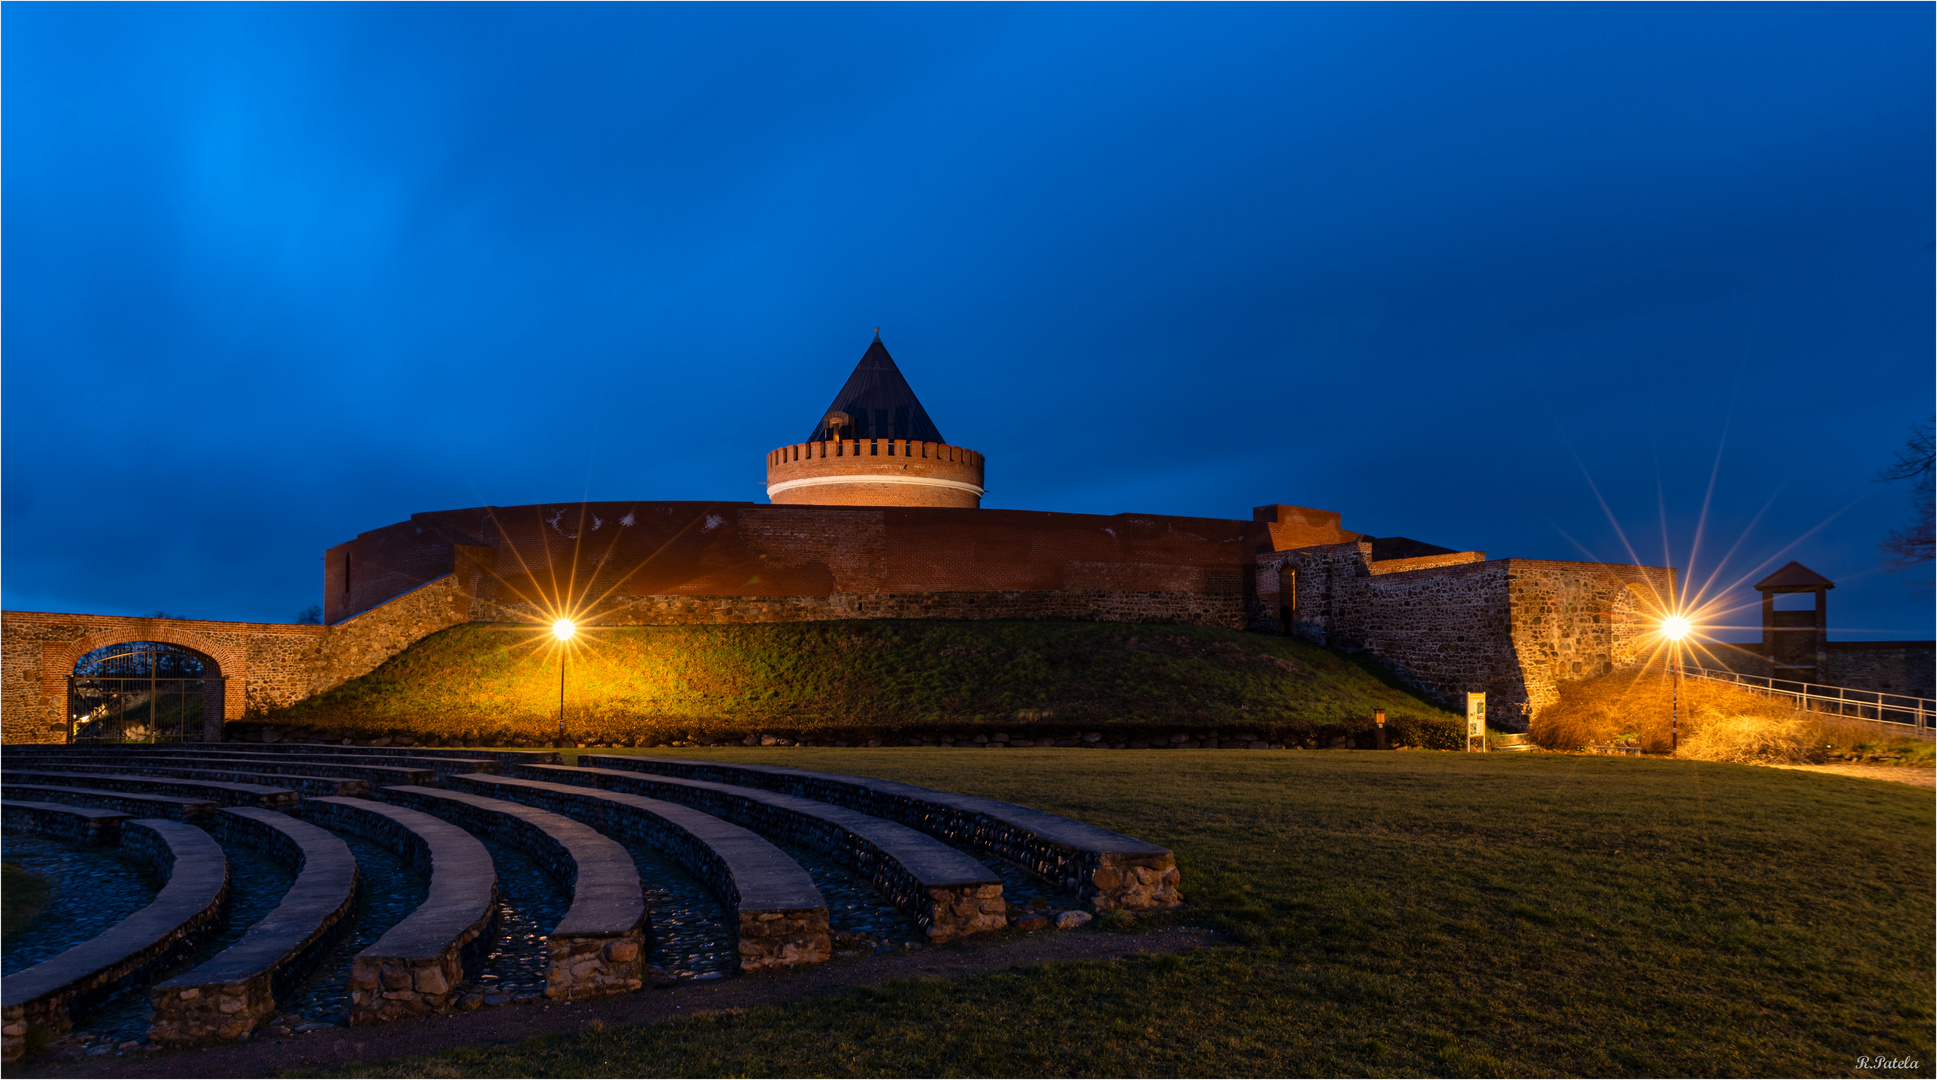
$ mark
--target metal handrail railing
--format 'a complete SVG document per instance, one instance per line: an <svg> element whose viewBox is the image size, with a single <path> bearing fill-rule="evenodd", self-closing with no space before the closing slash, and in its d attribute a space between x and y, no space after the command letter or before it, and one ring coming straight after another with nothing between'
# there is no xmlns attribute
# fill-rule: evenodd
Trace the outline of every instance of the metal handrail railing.
<svg viewBox="0 0 1937 1080"><path fill-rule="evenodd" d="M1684 669L1684 677L1731 683L1794 701L1798 708L1913 728L1921 735L1930 731L1937 720L1937 700L1927 698L1744 674L1727 670L1689 667Z"/></svg>

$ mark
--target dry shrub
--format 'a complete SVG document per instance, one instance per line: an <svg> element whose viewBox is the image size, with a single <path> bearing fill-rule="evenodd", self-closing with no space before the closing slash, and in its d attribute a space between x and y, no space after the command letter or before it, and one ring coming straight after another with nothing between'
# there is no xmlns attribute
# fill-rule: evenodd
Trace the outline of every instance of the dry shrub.
<svg viewBox="0 0 1937 1080"><path fill-rule="evenodd" d="M1788 718L1744 715L1705 717L1693 732L1681 739L1680 756L1704 760L1746 764L1763 763L1797 763L1807 760L1811 725L1799 712Z"/></svg>
<svg viewBox="0 0 1937 1080"><path fill-rule="evenodd" d="M1671 747L1670 715L1673 680L1659 669L1627 669L1561 686L1559 701L1537 713L1529 729L1535 741L1547 749L1568 750L1623 743L1640 746L1645 752L1667 754ZM1810 721L1784 701L1732 685L1701 680L1682 680L1680 698L1680 750L1682 755L1720 761L1794 761L1803 759L1814 733Z"/></svg>

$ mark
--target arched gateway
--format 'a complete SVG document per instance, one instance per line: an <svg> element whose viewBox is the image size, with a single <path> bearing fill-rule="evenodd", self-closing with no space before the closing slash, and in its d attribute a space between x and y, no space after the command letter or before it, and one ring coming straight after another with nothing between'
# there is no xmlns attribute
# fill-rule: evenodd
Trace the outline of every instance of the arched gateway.
<svg viewBox="0 0 1937 1080"><path fill-rule="evenodd" d="M224 680L216 659L200 651L162 641L117 642L81 655L67 681L67 743L181 742L201 741L211 732L220 732L224 708Z"/></svg>

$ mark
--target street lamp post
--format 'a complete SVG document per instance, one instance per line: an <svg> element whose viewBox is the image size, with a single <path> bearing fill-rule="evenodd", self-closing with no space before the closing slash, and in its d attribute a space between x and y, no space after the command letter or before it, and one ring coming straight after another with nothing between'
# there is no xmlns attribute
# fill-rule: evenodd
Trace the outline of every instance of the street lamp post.
<svg viewBox="0 0 1937 1080"><path fill-rule="evenodd" d="M1691 629L1687 619L1680 616L1669 616L1662 621L1661 633L1671 642L1673 668L1671 688L1671 756L1678 754L1678 704L1682 673L1681 642Z"/></svg>
<svg viewBox="0 0 1937 1080"><path fill-rule="evenodd" d="M568 619L561 618L552 625L552 633L560 647L560 668L558 730L556 744L559 748L565 747L565 684L567 655L566 644L574 636L576 628L574 623Z"/></svg>

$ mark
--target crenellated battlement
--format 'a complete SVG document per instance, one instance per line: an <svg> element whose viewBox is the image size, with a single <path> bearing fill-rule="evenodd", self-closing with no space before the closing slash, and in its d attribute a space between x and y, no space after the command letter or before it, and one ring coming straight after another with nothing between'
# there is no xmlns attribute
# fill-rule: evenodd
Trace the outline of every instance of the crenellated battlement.
<svg viewBox="0 0 1937 1080"><path fill-rule="evenodd" d="M811 441L777 448L767 455L767 489L771 503L796 504L978 508L984 491L984 455L967 448L938 442L888 438Z"/></svg>
<svg viewBox="0 0 1937 1080"><path fill-rule="evenodd" d="M820 458L899 457L960 464L982 468L984 455L966 448L942 443L913 441L905 439L861 439L838 441L813 441L778 448L767 455L767 465L770 470L777 466Z"/></svg>

